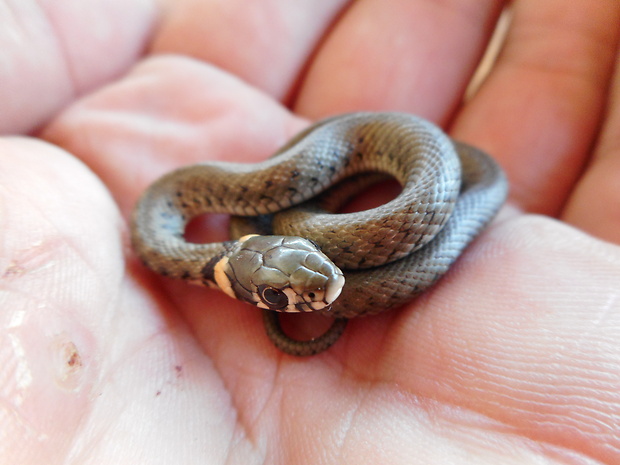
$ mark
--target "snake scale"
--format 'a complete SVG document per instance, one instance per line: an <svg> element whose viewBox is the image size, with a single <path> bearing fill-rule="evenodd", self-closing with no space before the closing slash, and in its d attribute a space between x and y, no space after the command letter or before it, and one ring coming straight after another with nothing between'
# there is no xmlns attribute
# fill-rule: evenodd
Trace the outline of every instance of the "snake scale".
<svg viewBox="0 0 620 465"><path fill-rule="evenodd" d="M133 248L146 266L159 274L221 289L228 295L262 308L268 337L283 351L295 355L315 354L331 346L341 334L348 319L400 306L435 283L494 216L507 196L507 181L501 169L488 155L473 147L453 140L433 124L418 117L400 113L350 113L318 122L295 137L271 158L255 164L212 162L184 167L163 176L145 191L133 212L131 227ZM196 244L184 240L185 225L195 216L205 213L228 213L235 216L232 223L235 239L224 243ZM376 179L376 173L395 178L403 188L396 198L376 208L347 214L333 213L361 189ZM280 326L277 312L319 312L335 318L333 325L322 336L305 342L288 337Z"/></svg>

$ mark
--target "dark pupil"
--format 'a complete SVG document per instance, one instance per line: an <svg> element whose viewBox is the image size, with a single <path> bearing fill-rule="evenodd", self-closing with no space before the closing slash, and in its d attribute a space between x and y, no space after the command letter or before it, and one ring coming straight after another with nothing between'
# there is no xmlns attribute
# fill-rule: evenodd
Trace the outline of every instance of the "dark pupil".
<svg viewBox="0 0 620 465"><path fill-rule="evenodd" d="M263 299L267 305L275 309L282 309L288 305L288 299L286 295L283 291L277 289L271 288L265 288L262 294Z"/></svg>

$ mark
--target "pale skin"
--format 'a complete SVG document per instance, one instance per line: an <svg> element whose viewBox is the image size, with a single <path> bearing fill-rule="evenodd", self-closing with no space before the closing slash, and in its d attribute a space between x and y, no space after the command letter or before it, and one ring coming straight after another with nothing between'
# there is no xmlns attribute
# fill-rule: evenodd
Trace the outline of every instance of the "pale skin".
<svg viewBox="0 0 620 465"><path fill-rule="evenodd" d="M66 3L16 0L0 2L1 83L0 142L0 327L0 463L371 464L620 463L620 278L620 4L614 0L538 0L516 0L505 49L477 93L462 105L461 97L501 8L500 2L396 0L322 1L109 0ZM354 110L396 110L419 114L442 125L454 136L489 151L505 167L511 182L511 201L438 286L403 309L351 322L342 339L326 353L302 360L279 353L264 335L260 312L217 291L163 279L140 266L128 245L127 217L140 192L158 176L174 167L205 160L257 161L268 156L310 120ZM216 216L194 234L213 241L225 237L225 221Z"/></svg>

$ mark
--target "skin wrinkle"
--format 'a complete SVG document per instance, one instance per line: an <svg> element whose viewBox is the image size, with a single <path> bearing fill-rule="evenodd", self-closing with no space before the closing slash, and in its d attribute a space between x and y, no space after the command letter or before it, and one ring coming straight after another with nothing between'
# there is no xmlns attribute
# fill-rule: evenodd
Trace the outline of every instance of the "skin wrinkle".
<svg viewBox="0 0 620 465"><path fill-rule="evenodd" d="M363 420L364 414L362 408L366 403L374 403L370 394L374 391L383 391L383 382L376 380L365 380L364 383L367 388L366 392L356 397L356 403L347 409L348 412L345 420L346 424L343 425L343 418L339 417L338 428L340 438L336 441L335 446L338 453L333 457L336 463L341 463L342 458L346 456L347 449L355 449L355 436L359 435L359 430L353 427L357 423L361 425L365 423ZM358 381L360 378L356 378Z"/></svg>
<svg viewBox="0 0 620 465"><path fill-rule="evenodd" d="M230 394L229 398L231 401L231 407L233 411L233 415L236 419L234 428L231 432L231 440L226 448L225 457L223 463L234 463L233 460L235 452L235 446L243 442L248 442L251 444L253 451L259 450L256 439L253 435L249 434L253 428L244 421L244 417L242 409L239 409L239 405L236 397L226 384L226 378L222 376L220 371L216 363L212 363L226 389ZM247 439L247 441L242 440ZM262 451L264 456L264 451Z"/></svg>
<svg viewBox="0 0 620 465"><path fill-rule="evenodd" d="M527 449L532 448L539 447L536 441L533 441L529 438L517 434L514 427L497 421L477 412L469 410L460 406L455 406L454 412L450 411L447 412L448 421L452 424L458 426L457 434L462 434L463 429L469 433L469 428L468 423L463 419L474 416L475 418L476 431L479 431L478 435L483 435L486 440L497 442L497 446L502 448L505 451L506 444L502 444L501 440L494 440L494 438L488 436L499 428L501 436L508 437L521 443L527 443ZM444 434L446 435L455 434L448 428L443 428L447 430ZM437 404L441 410L446 411L446 407L441 404ZM520 450L516 449L515 454Z"/></svg>
<svg viewBox="0 0 620 465"><path fill-rule="evenodd" d="M358 415L360 407L363 402L363 399L360 400L356 401L355 405L347 409L347 412L345 418L341 416L338 422L338 430L333 434L329 436L333 437L336 436L336 437L332 444L333 444L335 451L330 454L335 463L339 463L346 454L345 453L346 445L350 437L352 430L352 426L355 421L355 417Z"/></svg>
<svg viewBox="0 0 620 465"><path fill-rule="evenodd" d="M547 438L536 431L546 430L533 428L535 425L540 427L547 426L552 429L556 428L558 423L566 418L563 414L547 411L543 420L534 419L526 423L511 421L499 414L493 411L490 407L495 407L498 412L505 409L506 400L511 401L510 404L515 417L521 412L527 414L534 407L538 404L542 409L547 410L548 404L544 402L537 403L535 400L525 402L519 403L514 402L515 398L510 396L503 396L498 398L493 402L489 404L485 410L486 414L478 410L471 410L486 416L492 420L508 426L511 428L512 433L529 439L538 443L548 444L562 449L571 450L575 452L580 452L580 445L571 443L567 444L566 441ZM570 432L584 434L584 422L579 422L579 417L591 421L592 417L580 412L574 412L570 418L574 420L574 424L566 424L562 427L565 434L569 436L579 436ZM599 434L594 431L587 434L587 438L595 437ZM487 395L484 389L480 389L480 395ZM609 425L601 422L602 425L606 426L609 433ZM587 439L583 439L586 445L588 443ZM477 394L474 389L471 394ZM601 411L593 411L597 414ZM501 386L498 382L497 386Z"/></svg>
<svg viewBox="0 0 620 465"><path fill-rule="evenodd" d="M543 426L547 424L552 427L557 426L557 421L551 421L551 419L544 421L534 421L528 426L523 426L518 423L512 422L508 422L499 415L494 415L489 409L485 409L486 413L482 410L469 407L459 403L453 404L443 398L440 405L451 406L460 409L464 409L489 420L494 424L502 425L509 428L502 433L512 436L516 435L520 438L529 440L538 447L551 446L562 451L571 451L583 456L583 454L577 447L571 448L560 442L554 441L546 440L537 435L531 425L535 425ZM490 403L489 407L494 406L499 410L505 409L505 399L514 400L512 396ZM488 394L486 389L480 388L478 393L483 396ZM521 409L515 405L511 406L517 414ZM581 429L577 426L573 426L574 431L581 432ZM471 398L475 398L477 394L474 388ZM529 409L523 409L523 413L528 413ZM558 419L564 418L560 415L554 417ZM501 387L502 385L498 382L496 386ZM554 415L548 414L548 418L553 416ZM541 407L547 404L541 403Z"/></svg>
<svg viewBox="0 0 620 465"><path fill-rule="evenodd" d="M546 423L552 425L558 423L560 419L567 419L565 413L552 414L548 400L542 399L538 401L532 396L538 392L534 389L529 390L529 395L524 398L523 383L521 382L518 389L514 389L514 396L507 392L502 395L496 395L493 400L489 400L483 411L478 407L474 409L480 413L486 412L489 417L504 424L510 424L524 435L533 439L546 437L535 430L530 426L545 424L536 417L526 423L510 420L510 418L518 418L520 412L527 414L533 410L538 404L545 413ZM595 420L595 415L603 415L600 409L595 409L582 405L571 412L570 418L577 424L573 427L583 433L588 424L581 420ZM472 388L472 397L476 397L474 392L479 391L480 395L488 397L490 387L494 387L497 393L507 389L500 379L494 382L486 381L484 387ZM581 397L571 396L556 397L559 395L554 393L556 404L565 404L567 399L573 400L578 399L589 400L586 396ZM552 440L548 439L545 441L560 447L568 447L565 440ZM502 412L509 403L512 414L508 419ZM600 419L599 424L606 426L607 431L598 434L608 434L612 432L604 421ZM552 394L548 392L539 396L547 399ZM493 412L492 406L497 407L497 413ZM569 446L574 447L574 451L579 451L579 447ZM519 377L517 372L511 378ZM591 436L596 433L592 431L587 436ZM541 383L532 383L533 387ZM579 405L572 401L570 405Z"/></svg>
<svg viewBox="0 0 620 465"><path fill-rule="evenodd" d="M594 418L593 413L603 417L605 413L599 409L587 406L578 401L587 401L593 393L601 391L595 387L583 387L580 394L574 393L568 393L564 394L558 391L570 389L574 390L580 386L567 384L557 389L550 389L545 393L541 393L535 388L543 383L539 381L519 382L519 386L491 401L489 405L504 406L509 402L512 408L520 409L519 405L524 405L523 412L526 406L532 405L536 408L543 408L546 410L554 406L563 405L573 405L580 408L584 412L589 412L588 416L581 414L584 419ZM489 381L485 382L485 387L479 389L481 394L486 391L488 393L490 387L495 388L496 393L500 391L504 388L503 382L508 382L517 376L507 376L505 378L497 381ZM508 424L505 419L495 417L494 419ZM528 394L527 400L522 400L526 391ZM578 411L571 411L572 415L580 415ZM611 386L604 390L607 392L612 392ZM553 403L548 402L551 398L555 399ZM533 423L537 422L534 418Z"/></svg>
<svg viewBox="0 0 620 465"><path fill-rule="evenodd" d="M243 395L238 393L239 387L227 384L227 378L222 375L220 377L230 395L237 420L236 425L238 430L242 435L235 440L239 441L243 438L247 438L252 446L253 450L260 450L263 456L266 456L266 450L260 442L260 434L256 433L261 430L260 424L264 413L268 408L274 397L277 375L277 368L272 378L270 394L266 395L264 400L261 405L253 414L253 418L249 418L243 412L248 409L239 408L241 404L240 399L243 399ZM223 367L219 366L217 362L213 364L219 374L224 372ZM256 378L258 374L253 373L251 378ZM264 375L264 371L259 374ZM225 363L224 366L229 366Z"/></svg>
<svg viewBox="0 0 620 465"><path fill-rule="evenodd" d="M598 312L600 316L597 315L594 319L590 319L590 322L594 325L590 328L588 328L584 331L580 332L575 342L575 346L580 347L589 347L592 343L592 341L596 341L599 337L598 335L605 319L610 316L617 310L617 306L615 309L611 308L611 304L618 301L618 295L613 295L611 299L608 299L605 305Z"/></svg>
<svg viewBox="0 0 620 465"><path fill-rule="evenodd" d="M556 364L562 362L563 354L559 359L557 354L570 353L574 352L579 353L578 344L564 345L561 352L553 353L543 360L539 362L536 361L539 356L539 351L533 347L530 356L526 358L522 356L519 362L513 363L508 367L504 368L504 372L508 373L525 366L529 367L533 366L531 371L534 373L538 372L543 373L545 371L536 369L537 363L541 368L554 360ZM502 352L501 348L491 347L484 352L476 351L476 359L485 364L487 364L495 358L503 359L511 355L513 349L508 347ZM455 366L457 368L462 365L467 366L467 361L471 357L466 355L465 363L459 361L462 357L459 353L459 357L456 361ZM572 363L572 369L579 369L580 364ZM493 372L498 372L502 365L498 367L493 366ZM494 353L500 357L493 357ZM592 361L587 360L589 365ZM544 380L544 374L541 380ZM588 347L592 347L591 343Z"/></svg>

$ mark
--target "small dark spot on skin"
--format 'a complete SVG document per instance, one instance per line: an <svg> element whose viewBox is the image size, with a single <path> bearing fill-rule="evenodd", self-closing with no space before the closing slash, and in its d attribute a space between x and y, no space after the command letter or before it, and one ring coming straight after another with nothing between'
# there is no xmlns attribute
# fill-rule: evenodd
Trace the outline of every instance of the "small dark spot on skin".
<svg viewBox="0 0 620 465"><path fill-rule="evenodd" d="M181 207L185 209L186 209L190 206L187 203L183 202L182 204L181 202Z"/></svg>
<svg viewBox="0 0 620 465"><path fill-rule="evenodd" d="M273 186L273 182L274 181L269 180L265 181L265 185L268 189L269 188Z"/></svg>
<svg viewBox="0 0 620 465"><path fill-rule="evenodd" d="M81 375L84 365L81 355L75 344L71 341L66 339L62 334L53 339L53 349L55 354L54 361L54 365L57 385L63 389L72 390L76 389L80 385Z"/></svg>
<svg viewBox="0 0 620 465"><path fill-rule="evenodd" d="M298 193L298 190L297 189L293 187L288 187L290 188L286 189L294 195Z"/></svg>
<svg viewBox="0 0 620 465"><path fill-rule="evenodd" d="M174 368L177 374L177 376L180 376L182 373L182 366L180 365L175 365L175 367Z"/></svg>
<svg viewBox="0 0 620 465"><path fill-rule="evenodd" d="M161 395L161 391L157 391L156 393L156 397Z"/></svg>
<svg viewBox="0 0 620 465"><path fill-rule="evenodd" d="M336 168L334 166L330 166L329 169L332 174L334 174L336 172Z"/></svg>
<svg viewBox="0 0 620 465"><path fill-rule="evenodd" d="M190 273L186 270L182 272L181 279L189 279L190 277Z"/></svg>
<svg viewBox="0 0 620 465"><path fill-rule="evenodd" d="M291 177L294 178L298 177L300 174L297 170L293 170L291 173Z"/></svg>
<svg viewBox="0 0 620 465"><path fill-rule="evenodd" d="M67 365L72 368L77 366L81 366L81 359L77 350L70 352L67 361Z"/></svg>
<svg viewBox="0 0 620 465"><path fill-rule="evenodd" d="M181 191L177 191L176 194L177 197L182 197L183 195Z"/></svg>
<svg viewBox="0 0 620 465"><path fill-rule="evenodd" d="M362 152L358 152L357 151L356 156L361 159L363 157L363 153Z"/></svg>
<svg viewBox="0 0 620 465"><path fill-rule="evenodd" d="M317 184L319 182L318 178L314 177L310 178L310 179L313 184Z"/></svg>
<svg viewBox="0 0 620 465"><path fill-rule="evenodd" d="M361 135L358 139L358 143L360 143L360 144L364 142L364 137L362 136Z"/></svg>

